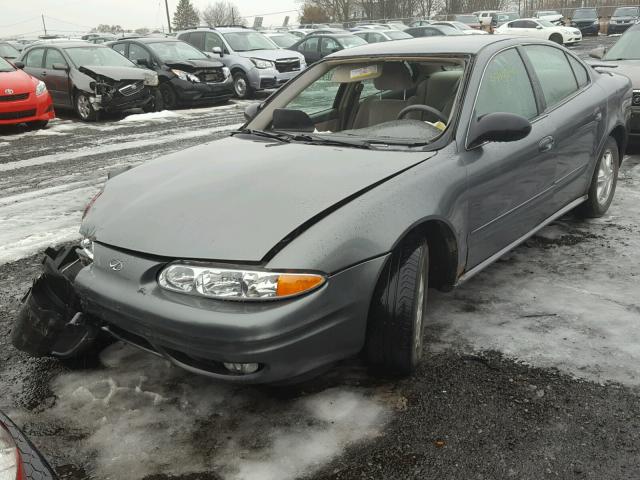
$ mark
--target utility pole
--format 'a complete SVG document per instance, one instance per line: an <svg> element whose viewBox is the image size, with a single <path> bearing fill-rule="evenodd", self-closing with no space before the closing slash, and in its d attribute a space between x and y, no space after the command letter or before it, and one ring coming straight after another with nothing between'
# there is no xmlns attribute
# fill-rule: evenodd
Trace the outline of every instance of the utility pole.
<svg viewBox="0 0 640 480"><path fill-rule="evenodd" d="M168 0L165 0L166 15L168 24L168 32L170 33L172 32L171 27L170 17L168 4Z"/></svg>
<svg viewBox="0 0 640 480"><path fill-rule="evenodd" d="M46 25L43 13L41 16L42 20L43 27L44 31L44 34L46 37L47 33Z"/></svg>

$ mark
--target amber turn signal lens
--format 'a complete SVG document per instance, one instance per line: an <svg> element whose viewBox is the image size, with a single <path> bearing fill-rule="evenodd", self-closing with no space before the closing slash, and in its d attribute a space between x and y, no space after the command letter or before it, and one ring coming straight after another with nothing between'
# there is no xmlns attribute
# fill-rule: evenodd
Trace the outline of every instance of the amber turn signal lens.
<svg viewBox="0 0 640 480"><path fill-rule="evenodd" d="M319 275L291 274L279 274L276 297L283 297L297 295L318 287L325 282L325 278Z"/></svg>

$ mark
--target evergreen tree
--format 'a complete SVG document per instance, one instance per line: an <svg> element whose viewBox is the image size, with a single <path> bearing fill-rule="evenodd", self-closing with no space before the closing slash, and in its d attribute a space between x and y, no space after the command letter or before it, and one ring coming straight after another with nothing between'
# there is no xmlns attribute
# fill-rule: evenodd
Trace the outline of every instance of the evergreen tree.
<svg viewBox="0 0 640 480"><path fill-rule="evenodd" d="M179 0L173 18L173 28L177 31L197 27L200 21L198 13L189 0Z"/></svg>

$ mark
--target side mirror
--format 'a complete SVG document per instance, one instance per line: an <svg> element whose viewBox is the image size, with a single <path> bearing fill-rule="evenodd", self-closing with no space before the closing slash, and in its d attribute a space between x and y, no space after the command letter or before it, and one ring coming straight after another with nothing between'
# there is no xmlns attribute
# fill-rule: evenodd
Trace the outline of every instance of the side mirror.
<svg viewBox="0 0 640 480"><path fill-rule="evenodd" d="M509 113L498 112L488 114L483 116L473 124L470 130L468 148L474 148L486 142L510 142L520 140L528 136L531 131L532 127L529 121L525 117Z"/></svg>
<svg viewBox="0 0 640 480"><path fill-rule="evenodd" d="M19 69L23 69L25 68L25 64L23 62L19 61L14 61L16 62L13 62L15 67Z"/></svg>
<svg viewBox="0 0 640 480"><path fill-rule="evenodd" d="M148 60L144 58L139 58L141 59L136 59L135 63L140 66L149 67L149 62Z"/></svg>
<svg viewBox="0 0 640 480"><path fill-rule="evenodd" d="M244 117L247 122L251 121L258 113L262 106L262 104L258 102L257 102L249 104L245 109L244 112Z"/></svg>
<svg viewBox="0 0 640 480"><path fill-rule="evenodd" d="M212 52L213 53L219 55L221 57L223 57L223 53L221 47L213 47Z"/></svg>
<svg viewBox="0 0 640 480"><path fill-rule="evenodd" d="M601 45L601 46L595 48L590 51L589 54L590 57L598 59L602 59L606 53L607 50L605 46Z"/></svg>
<svg viewBox="0 0 640 480"><path fill-rule="evenodd" d="M341 50L341 48L340 47L336 47L332 49L331 48L331 53L335 53Z"/></svg>
<svg viewBox="0 0 640 480"><path fill-rule="evenodd" d="M540 30L544 28L540 25L539 25L535 27L537 28L535 29L539 29Z"/></svg>
<svg viewBox="0 0 640 480"><path fill-rule="evenodd" d="M67 64L59 63L53 63L52 66L53 70L65 71L69 71L69 68Z"/></svg>

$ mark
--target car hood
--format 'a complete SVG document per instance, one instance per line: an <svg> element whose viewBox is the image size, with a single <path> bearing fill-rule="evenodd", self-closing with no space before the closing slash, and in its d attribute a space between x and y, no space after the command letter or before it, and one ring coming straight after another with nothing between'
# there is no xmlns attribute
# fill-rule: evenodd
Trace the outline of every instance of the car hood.
<svg viewBox="0 0 640 480"><path fill-rule="evenodd" d="M188 72L193 72L191 71L207 68L220 68L224 65L220 61L212 59L195 59L191 60L169 60L164 63L171 68L174 68L184 70Z"/></svg>
<svg viewBox="0 0 640 480"><path fill-rule="evenodd" d="M101 66L94 66L89 65L85 66L81 66L77 69L81 72L93 78L93 75L98 75L109 78L115 81L128 80L145 80L151 72L146 69L135 67L123 67Z"/></svg>
<svg viewBox="0 0 640 480"><path fill-rule="evenodd" d="M362 193L432 156L436 152L390 152L295 143L287 144L236 137L230 137L150 161L110 180L84 220L81 230L82 235L112 246L143 253L174 258L259 262L277 245L282 246L324 216Z"/></svg>
<svg viewBox="0 0 640 480"><path fill-rule="evenodd" d="M0 72L0 94L5 95L5 90L9 89L13 90L14 94L27 93L33 92L36 83L33 78L22 70L15 70L17 71L5 72Z"/></svg>
<svg viewBox="0 0 640 480"><path fill-rule="evenodd" d="M544 15L538 18L553 22L556 21L561 20L563 17L563 15L559 14L556 14L552 15Z"/></svg>
<svg viewBox="0 0 640 480"><path fill-rule="evenodd" d="M256 58L274 61L287 58L298 58L302 60L304 57L299 53L294 51L283 49L271 49L269 50L255 50L243 52L236 52L237 54L246 58Z"/></svg>
<svg viewBox="0 0 640 480"><path fill-rule="evenodd" d="M604 65L611 66L611 68L604 68L601 70L624 75L630 78L634 89L640 89L640 60L624 60L616 61L594 60L589 62L590 63L597 66Z"/></svg>

